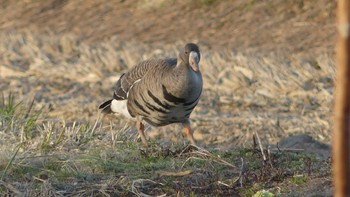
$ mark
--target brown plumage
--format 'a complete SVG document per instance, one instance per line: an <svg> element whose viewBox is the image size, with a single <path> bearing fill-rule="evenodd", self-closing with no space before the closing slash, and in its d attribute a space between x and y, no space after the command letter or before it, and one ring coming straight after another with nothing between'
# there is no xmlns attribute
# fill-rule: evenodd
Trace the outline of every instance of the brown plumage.
<svg viewBox="0 0 350 197"><path fill-rule="evenodd" d="M113 94L113 99L107 100L99 106L103 113L110 113L123 114L127 117L136 118L138 131L144 144L147 145L147 141L144 134L144 127L142 122L144 121L153 126L162 126L174 123L182 123L184 130L190 141L194 144L195 142L190 126L189 118L192 111L198 103L202 90L203 83L201 73L199 69L200 54L198 46L192 43L188 43L180 52L177 58L155 59L147 60L139 63L130 70L122 75L116 84L116 88Z"/></svg>

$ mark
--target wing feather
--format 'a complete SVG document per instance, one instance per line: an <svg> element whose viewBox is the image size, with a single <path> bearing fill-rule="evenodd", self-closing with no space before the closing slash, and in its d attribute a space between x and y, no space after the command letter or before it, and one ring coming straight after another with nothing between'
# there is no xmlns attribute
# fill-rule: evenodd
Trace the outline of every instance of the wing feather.
<svg viewBox="0 0 350 197"><path fill-rule="evenodd" d="M141 80L146 74L148 72L152 70L156 70L158 68L156 67L161 67L173 65L175 63L176 65L176 59L171 58L163 60L161 59L153 59L144 61L136 65L129 71L121 75L121 76L117 82L116 81L116 86L113 94L113 98L117 100L124 100L128 98L128 94L133 85Z"/></svg>

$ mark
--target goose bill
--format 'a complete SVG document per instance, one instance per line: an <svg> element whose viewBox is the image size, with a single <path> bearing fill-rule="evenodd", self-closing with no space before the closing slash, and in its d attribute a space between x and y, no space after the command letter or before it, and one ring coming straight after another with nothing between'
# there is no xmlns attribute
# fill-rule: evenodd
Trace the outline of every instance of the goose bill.
<svg viewBox="0 0 350 197"><path fill-rule="evenodd" d="M190 52L189 58L189 62L191 67L194 71L199 71L199 57L197 52L191 51L193 52Z"/></svg>

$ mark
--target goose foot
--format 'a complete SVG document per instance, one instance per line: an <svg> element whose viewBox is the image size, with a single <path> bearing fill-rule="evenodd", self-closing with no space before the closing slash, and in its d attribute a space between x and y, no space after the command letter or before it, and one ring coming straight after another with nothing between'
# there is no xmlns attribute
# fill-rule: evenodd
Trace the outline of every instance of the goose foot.
<svg viewBox="0 0 350 197"><path fill-rule="evenodd" d="M148 144L148 143L145 136L144 131L144 126L141 121L137 121L136 126L138 130L138 132L145 147L146 146L147 148Z"/></svg>
<svg viewBox="0 0 350 197"><path fill-rule="evenodd" d="M187 123L182 123L182 124L184 128L184 132L186 135L191 144L195 145L196 143L195 139L194 139L192 130L190 126L190 123L188 122L189 123L185 122Z"/></svg>

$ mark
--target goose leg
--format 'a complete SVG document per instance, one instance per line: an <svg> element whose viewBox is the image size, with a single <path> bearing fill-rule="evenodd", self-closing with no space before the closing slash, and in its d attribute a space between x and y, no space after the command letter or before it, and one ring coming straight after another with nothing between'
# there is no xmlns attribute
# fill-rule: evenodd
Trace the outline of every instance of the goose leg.
<svg viewBox="0 0 350 197"><path fill-rule="evenodd" d="M147 146L148 146L148 145L144 132L144 126L141 121L137 121L136 125L138 130L138 132L144 145Z"/></svg>
<svg viewBox="0 0 350 197"><path fill-rule="evenodd" d="M188 122L184 122L186 123L182 123L182 124L184 128L184 132L187 136L188 140L192 143L191 144L195 145L196 143L195 138L194 140L192 129L191 131L190 123Z"/></svg>

